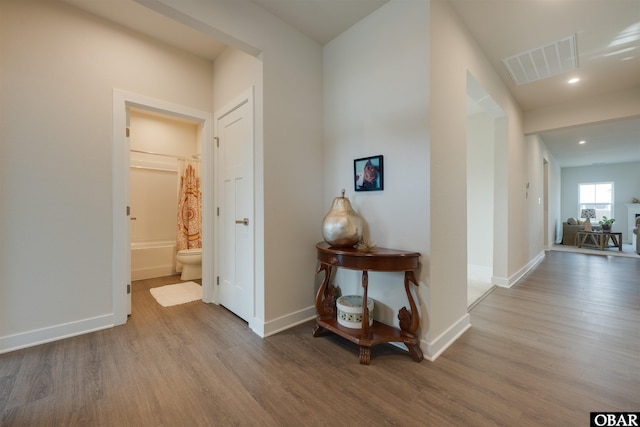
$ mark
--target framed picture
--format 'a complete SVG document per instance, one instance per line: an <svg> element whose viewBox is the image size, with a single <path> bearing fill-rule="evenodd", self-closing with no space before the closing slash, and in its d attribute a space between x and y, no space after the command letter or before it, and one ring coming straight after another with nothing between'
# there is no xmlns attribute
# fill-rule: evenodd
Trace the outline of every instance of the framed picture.
<svg viewBox="0 0 640 427"><path fill-rule="evenodd" d="M354 175L355 191L378 191L383 190L383 155L376 155L378 156L367 157L354 160Z"/></svg>

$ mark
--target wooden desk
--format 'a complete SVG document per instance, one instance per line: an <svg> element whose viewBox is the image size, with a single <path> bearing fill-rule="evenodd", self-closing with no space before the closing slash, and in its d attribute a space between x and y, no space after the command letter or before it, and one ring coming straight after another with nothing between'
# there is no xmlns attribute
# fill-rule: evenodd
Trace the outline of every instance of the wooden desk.
<svg viewBox="0 0 640 427"><path fill-rule="evenodd" d="M360 363L370 365L370 348L376 345L389 342L403 342L407 347L410 355L417 363L424 359L416 333L420 323L419 314L410 290L410 284L419 285L413 272L419 268L419 253L382 248L376 248L371 251L361 251L355 248L333 248L323 241L316 245L318 259L320 263L317 273L324 272L324 279L317 293L315 302L317 315L313 336L318 338L326 329L360 345ZM404 285L406 294L409 301L410 311L405 307L399 310L398 316L400 329L375 321L370 327L366 304L363 304L362 329L347 328L339 324L336 317L336 289L331 282L331 274L334 267L362 271L363 301L367 301L368 289L368 272L404 272Z"/></svg>
<svg viewBox="0 0 640 427"><path fill-rule="evenodd" d="M585 246L586 247L593 247L601 249L599 250L604 250L604 248L612 248L617 247L619 251L622 251L622 232L596 231L578 231L576 234L576 244L578 248ZM610 240L613 245L608 245Z"/></svg>

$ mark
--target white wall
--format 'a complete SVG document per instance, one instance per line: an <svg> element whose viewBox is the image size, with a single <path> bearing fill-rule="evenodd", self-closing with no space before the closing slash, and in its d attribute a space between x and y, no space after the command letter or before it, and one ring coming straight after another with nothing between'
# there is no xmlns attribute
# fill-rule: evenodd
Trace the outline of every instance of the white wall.
<svg viewBox="0 0 640 427"><path fill-rule="evenodd" d="M640 88L628 90L596 96L591 98L527 111L525 115L525 134L533 134L550 130L620 119L638 117L640 113Z"/></svg>
<svg viewBox="0 0 640 427"><path fill-rule="evenodd" d="M254 239L256 248L254 269L255 285L254 302L255 306L254 315L257 320L256 322L250 322L250 327L256 323L265 324L265 307L264 230L265 226L264 221L264 116L262 107L264 103L263 91L263 64L260 59L233 47L227 47L216 59L214 63L214 111L216 115L225 112L220 109L225 108L240 95L252 87L254 99L254 121L255 125L254 140L254 180L255 198L254 203L255 213L253 217L255 233Z"/></svg>
<svg viewBox="0 0 640 427"><path fill-rule="evenodd" d="M562 239L562 226L561 203L561 184L562 180L561 173L561 169L555 159L551 164L549 182L550 182L549 197L550 203L549 218L548 222L550 226L549 233L549 243L561 243ZM552 157L549 153L549 157L552 158Z"/></svg>
<svg viewBox="0 0 640 427"><path fill-rule="evenodd" d="M467 223L468 230L467 251L467 263L469 267L473 266L476 271L483 271L491 276L493 272L494 198L494 170L495 164L494 145L495 132L494 119L490 114L483 112L468 117L466 122L467 128Z"/></svg>
<svg viewBox="0 0 640 427"><path fill-rule="evenodd" d="M602 182L614 182L614 212L613 216L616 220L611 230L622 233L623 241L631 242L631 232L628 228L628 209L625 203L631 203L633 197L640 198L640 162L632 162L618 164L563 168L561 173L562 179L562 195L561 220L566 221L568 217L579 217L579 200L578 187L579 183Z"/></svg>
<svg viewBox="0 0 640 427"><path fill-rule="evenodd" d="M429 47L428 43L429 19L428 3L423 1L391 1L326 45L324 49L324 109L325 127L324 180L325 185L323 211L328 212L332 201L344 188L355 210L361 214L366 222L365 236L383 247L421 252L423 265L419 276L420 286L419 296L423 319L422 333L426 333L429 323L428 271L430 266L429 229L429 135L428 131L429 99ZM374 316L386 323L398 325L397 311L407 303L400 274L372 273L369 277L369 296L376 300ZM384 155L384 191L354 193L353 159L374 155ZM338 271L336 281L345 293L362 294L360 272Z"/></svg>
<svg viewBox="0 0 640 427"><path fill-rule="evenodd" d="M545 246L545 233L547 233L547 241L549 245L561 240L562 230L561 217L560 219L561 170L557 162L539 136L526 136L529 160L528 173L528 179L529 187L527 192L529 232L529 251L531 256L535 256L541 247ZM548 161L548 195L544 191L544 161ZM548 198L548 230L544 229L544 198Z"/></svg>
<svg viewBox="0 0 640 427"><path fill-rule="evenodd" d="M3 125L0 129L2 152L0 171L1 192L0 243L0 351L109 326L113 323L112 267L112 104L114 87L205 111L212 111L212 63L158 43L59 2L6 0L0 3L1 15L0 29L2 66L0 107L3 115Z"/></svg>
<svg viewBox="0 0 640 427"><path fill-rule="evenodd" d="M494 240L501 258L496 263L506 284L511 284L536 261L530 254L525 185L529 179L527 149L523 136L521 112L500 80L446 2L424 2L392 1L350 29L325 47L325 211L341 188L351 189L351 163L354 158L378 154L385 154L385 189L382 193L351 194L352 203L368 222L370 238L381 245L417 250L423 254L420 295L422 314L422 346L428 358L434 358L469 326L466 304L467 187L466 126L466 79L469 71L508 116L497 124L496 133L508 132L508 141L496 140L496 224L502 225ZM394 309L381 312L384 321L391 321L396 307L403 299L388 289L378 295ZM343 291L357 292L358 274L342 274L338 278ZM393 186L400 182L412 182L414 190L409 193ZM543 252L543 247L538 244L536 258ZM406 205L411 215L407 219Z"/></svg>
<svg viewBox="0 0 640 427"><path fill-rule="evenodd" d="M323 215L322 188L323 163L322 158L322 51L321 46L249 1L243 0L226 1L216 0L204 2L197 0L139 0L144 4L172 18L196 27L201 31L213 35L238 49L258 56L262 61L262 103L256 103L257 126L262 135L256 137L256 299L257 304L255 316L264 322L264 331L255 331L266 336L299 322L315 316L314 300L315 244L321 238L319 230Z"/></svg>
<svg viewBox="0 0 640 427"><path fill-rule="evenodd" d="M263 64L261 59L251 55L232 47L227 47L216 59L214 63L213 96L214 104L214 111L216 111L230 102L240 94L250 87L254 87L255 99L257 105L263 106ZM262 118L260 118L260 125L256 127L262 132ZM260 117L262 117L262 108L259 107Z"/></svg>
<svg viewBox="0 0 640 427"><path fill-rule="evenodd" d="M131 243L159 242L175 240L177 231L178 193L178 171L177 158L130 152L130 195L131 217L136 219L131 221ZM199 123L190 122L133 109L130 114L130 149L189 158L199 152Z"/></svg>
<svg viewBox="0 0 640 427"><path fill-rule="evenodd" d="M131 236L131 243L165 242L175 240L176 236L177 210L178 197L176 189L177 169L165 169L132 167L130 173Z"/></svg>
<svg viewBox="0 0 640 427"><path fill-rule="evenodd" d="M430 334L427 339L435 349L442 348L464 330L469 321L466 312L466 207L466 80L469 72L506 114L506 119L496 124L499 128L498 134L506 129L507 141L496 141L495 224L499 224L494 235L494 275L507 286L511 285L534 264L543 251L543 247L535 248L537 258L532 258L529 242L528 207L525 192L526 183L529 179L527 149L523 134L522 113L504 85L446 1L434 0L431 4L431 109L430 114L431 150L431 244L432 248ZM457 224L453 227L435 225ZM534 234L544 232L538 229Z"/></svg>

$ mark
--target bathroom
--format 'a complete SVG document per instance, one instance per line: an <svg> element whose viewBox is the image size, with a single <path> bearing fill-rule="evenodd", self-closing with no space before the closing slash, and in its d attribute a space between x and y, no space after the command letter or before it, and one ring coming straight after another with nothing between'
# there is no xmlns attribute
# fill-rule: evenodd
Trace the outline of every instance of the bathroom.
<svg viewBox="0 0 640 427"><path fill-rule="evenodd" d="M201 193L188 190L179 198L180 183L188 179L195 185L200 179L200 123L150 111L131 107L129 113L130 169L130 195L131 281L169 276L182 273L181 280L195 280L201 278L201 262L192 263L186 258L201 259L201 231L197 224L201 218ZM188 249L179 256L185 263L177 262L178 241L181 249ZM178 229L183 236L178 239ZM189 227L188 232L182 232Z"/></svg>

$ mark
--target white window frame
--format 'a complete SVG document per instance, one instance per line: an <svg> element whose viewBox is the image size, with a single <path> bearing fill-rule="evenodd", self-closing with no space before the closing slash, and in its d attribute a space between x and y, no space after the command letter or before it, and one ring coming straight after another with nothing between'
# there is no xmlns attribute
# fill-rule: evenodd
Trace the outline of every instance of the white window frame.
<svg viewBox="0 0 640 427"><path fill-rule="evenodd" d="M596 209L596 217L591 219L591 223L597 224L602 218L602 214L597 213L603 209L597 209L597 205L610 205L610 215L605 215L609 218L615 218L614 214L615 194L615 183L612 181L605 181L601 182L584 182L578 184L578 216L580 216L582 209L590 209L588 208ZM581 196L581 187L588 185L594 186L603 184L607 184L611 185L611 203L582 203Z"/></svg>

